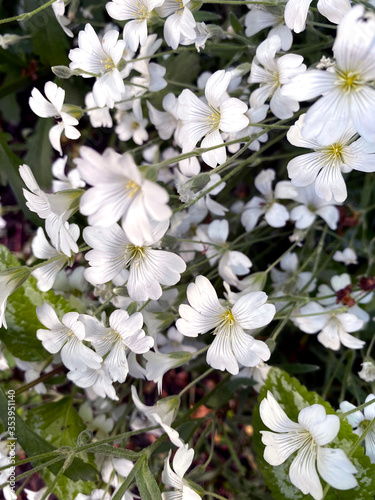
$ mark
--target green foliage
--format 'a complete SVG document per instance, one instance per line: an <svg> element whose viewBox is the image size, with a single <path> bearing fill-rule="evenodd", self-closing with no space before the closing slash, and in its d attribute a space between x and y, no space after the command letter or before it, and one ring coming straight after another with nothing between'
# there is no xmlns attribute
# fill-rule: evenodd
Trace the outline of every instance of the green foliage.
<svg viewBox="0 0 375 500"><path fill-rule="evenodd" d="M68 64L67 53L70 47L67 37L59 25L51 8L47 8L35 15L25 22L25 30L31 35L31 39L34 51L40 58L41 62L45 65L49 67L56 65ZM24 12L28 12L37 8L45 2L37 0L24 0Z"/></svg>
<svg viewBox="0 0 375 500"><path fill-rule="evenodd" d="M327 414L335 414L334 409L316 393L309 391L294 378L290 377L286 372L277 368L271 368L265 384L260 392L259 401L266 397L267 391L271 392L289 417L294 421L298 422L298 414L303 408L319 403L325 407ZM307 498L313 498L309 495L305 495L291 484L288 473L289 467L295 456L295 453L285 462L279 466L274 467L267 463L263 458L264 445L262 444L260 431L268 429L261 420L259 412L259 404L254 408L254 444L258 457L258 464L263 474L266 484L270 489L275 500L297 500ZM330 489L324 500L334 500L338 498L342 500L349 500L354 498L358 500L367 500L375 496L375 465L371 464L370 459L365 455L363 447L358 447L350 457L350 459L358 472L355 476L359 485L356 489L341 491ZM346 421L342 419L340 430L335 440L331 443L331 447L343 449L348 457L359 437L352 432L352 428Z"/></svg>
<svg viewBox="0 0 375 500"><path fill-rule="evenodd" d="M139 459L140 466L135 473L136 481L142 500L161 500L161 494L157 483L155 479L148 466L147 460L146 456Z"/></svg>
<svg viewBox="0 0 375 500"><path fill-rule="evenodd" d="M29 137L27 142L28 150L27 154L25 157L24 162L29 165L32 169L36 179L41 188L49 189L51 185L52 175L51 171L52 149L49 139L49 132L53 125L53 118L40 118L37 123L34 132Z"/></svg>
<svg viewBox="0 0 375 500"><path fill-rule="evenodd" d="M86 427L83 421L73 406L71 397L66 397L56 402L46 403L36 408L32 408L27 414L26 423L33 429L52 444L58 447L65 446L75 446L79 435Z"/></svg>
<svg viewBox="0 0 375 500"><path fill-rule="evenodd" d="M16 412L15 421L16 434L19 445L22 447L28 457L33 457L33 456L50 452L56 449L55 447L29 428L27 424L23 421ZM96 479L97 473L96 469L90 465L83 462L80 458L75 458L71 466L65 472L66 477L73 481L83 480L88 481L93 481ZM0 388L0 417L4 425L7 425L8 420L7 403L7 398L2 390ZM62 456L62 461L49 466L49 470L56 475L63 464L64 456ZM38 463L37 461L34 465Z"/></svg>
<svg viewBox="0 0 375 500"><path fill-rule="evenodd" d="M41 305L46 302L51 305L60 317L71 310L71 305L64 297L57 295L52 291L44 292L40 292L37 288L35 277L31 277L8 298L6 312L7 329L3 328L0 329L0 338L13 355L25 361L41 361L48 358L49 354L43 347L41 343L36 336L37 329L43 327L36 316L36 307ZM0 246L0 271L13 267L19 267L19 262L5 246Z"/></svg>
<svg viewBox="0 0 375 500"><path fill-rule="evenodd" d="M92 481L88 481L81 479L74 481L65 476L61 476L58 480L54 485L53 490L54 495L61 500L74 499L79 493L87 495L90 495L95 487L95 483ZM54 480L55 476L48 470L43 472L43 478L48 487ZM73 464L71 467L75 466Z"/></svg>

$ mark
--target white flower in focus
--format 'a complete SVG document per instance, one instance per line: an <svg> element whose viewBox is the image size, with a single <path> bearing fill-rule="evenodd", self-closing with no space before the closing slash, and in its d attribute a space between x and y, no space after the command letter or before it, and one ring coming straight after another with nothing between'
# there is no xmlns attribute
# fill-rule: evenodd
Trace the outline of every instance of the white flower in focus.
<svg viewBox="0 0 375 500"><path fill-rule="evenodd" d="M119 33L115 30L110 30L100 39L93 28L90 24L86 24L85 29L79 32L78 39L78 48L70 50L69 55L71 62L69 67L73 70L77 69L82 70L81 77L88 78L97 77L92 90L95 103L100 107L108 106L109 108L113 107L115 102L121 100L121 94L125 92L125 87L123 78L130 69L126 69L124 74L121 64L124 59L125 43L123 40L118 40Z"/></svg>
<svg viewBox="0 0 375 500"><path fill-rule="evenodd" d="M151 122L157 130L161 139L166 140L170 139L176 129L178 125L178 119L177 110L178 102L174 94L168 93L163 99L162 104L164 111L160 111L155 108L152 104L146 101L149 113L149 118Z"/></svg>
<svg viewBox="0 0 375 500"><path fill-rule="evenodd" d="M192 13L187 6L190 0L180 0L176 2L176 0L164 0L164 3L159 7L155 9L157 13L160 17L167 17L167 18L164 24L164 38L167 44L173 49L177 49L180 42L181 37L195 39L195 30L196 22Z"/></svg>
<svg viewBox="0 0 375 500"><path fill-rule="evenodd" d="M152 55L155 54L162 44L162 40L157 38L156 34L148 35L145 45L141 47L138 58L133 64L133 69L140 73L140 76L134 76L131 81L135 86L131 88L134 95L139 96L143 95L148 90L151 92L158 92L167 86L167 82L164 78L166 71L165 67L150 61Z"/></svg>
<svg viewBox="0 0 375 500"><path fill-rule="evenodd" d="M332 487L339 490L344 490L355 488L358 484L354 475L357 471L342 449L335 449L325 446L334 440L340 430L340 421L338 415L327 415L324 406L315 404L301 410L298 416L298 424L289 419L270 391L260 404L260 416L265 425L274 432L261 431L263 445L265 443L264 458L271 466L278 466L285 462L289 456L298 450L297 454L289 467L289 477L292 484L306 495L310 494L315 500L321 500L323 496L323 489L318 474Z"/></svg>
<svg viewBox="0 0 375 500"><path fill-rule="evenodd" d="M277 183L273 192L272 183L276 176L274 169L265 169L255 177L254 184L264 197L255 196L245 205L241 216L241 222L247 232L252 230L257 224L259 218L263 215L267 223L272 227L284 227L289 217L289 213L286 207L275 201L278 199L292 199L296 196L297 192L289 181L281 181Z"/></svg>
<svg viewBox="0 0 375 500"><path fill-rule="evenodd" d="M85 371L89 368L94 369L100 369L102 358L83 343L86 335L84 325L79 319L79 313L75 312L66 313L63 317L61 323L53 309L49 304L45 303L41 306L37 307L36 311L39 321L49 329L37 329L37 338L42 341L43 347L50 353L55 354L61 350L61 359L65 366L71 370Z"/></svg>
<svg viewBox="0 0 375 500"><path fill-rule="evenodd" d="M45 236L43 229L39 226L36 236L33 238L31 246L32 246L33 255L39 259L52 260L44 265L32 271L32 275L37 279L37 285L38 289L44 292L50 290L53 286L59 272L67 266L72 266L74 262L74 256L69 258L65 254L58 251L51 245L49 243ZM68 229L74 240L77 241L79 236L79 227L75 224L71 224Z"/></svg>
<svg viewBox="0 0 375 500"><path fill-rule="evenodd" d="M162 493L162 500L200 500L201 496L192 489L187 481L183 477L192 463L194 456L194 450L191 448L189 449L187 444L178 448L173 459L173 470L170 465L170 461L172 450L170 450L164 462L164 467L162 475L162 480L165 485L172 487L174 491Z"/></svg>
<svg viewBox="0 0 375 500"><path fill-rule="evenodd" d="M355 140L355 130L350 122L347 126L342 135L332 144L323 147L316 139L304 139L303 135L304 125L307 115L303 114L293 126L288 130L287 137L289 142L295 146L313 149L314 152L295 157L287 165L289 178L294 186L307 186L314 183L316 195L329 202L332 198L338 202L344 202L347 196L347 191L342 172L349 172L353 169L364 172L375 172L375 144L367 142L362 138Z"/></svg>
<svg viewBox="0 0 375 500"><path fill-rule="evenodd" d="M195 28L195 34L194 38L187 38L181 35L180 42L181 45L190 45L194 43L197 51L200 52L200 48L205 48L206 41L214 35L208 28L204 22L197 22Z"/></svg>
<svg viewBox="0 0 375 500"><path fill-rule="evenodd" d="M251 72L248 81L250 83L261 83L260 87L252 92L252 97L253 105L257 107L263 105L270 96L270 109L273 114L280 119L284 119L292 117L294 112L298 111L299 107L298 101L293 96L287 97L282 94L281 90L291 79L297 75L305 72L306 66L302 64L303 60L302 56L294 54L286 54L276 59L276 53L280 51L281 47L281 40L278 36L274 35L262 42L258 47L256 51L256 56L253 60L251 67Z"/></svg>
<svg viewBox="0 0 375 500"><path fill-rule="evenodd" d="M348 332L355 332L362 328L364 322L352 313L336 313L337 306L329 307L325 308L316 302L310 302L309 304L298 309L297 315L292 317L294 323L304 332L310 334L318 333L317 340L327 348L334 350L340 350L341 344L350 349L361 349L365 344L365 342L349 334Z"/></svg>
<svg viewBox="0 0 375 500"><path fill-rule="evenodd" d="M245 114L248 108L246 104L237 98L230 98L226 92L231 79L230 71L218 70L208 79L205 90L206 102L200 99L188 89L183 90L178 99L178 115L182 123L178 133L178 142L182 145L183 153L192 151L200 139L204 138L201 143L202 149L223 144L223 140L219 131L231 133L238 132L247 126L249 122L248 118ZM222 147L203 153L201 158L213 169L218 164L222 164L226 159L226 149Z"/></svg>
<svg viewBox="0 0 375 500"><path fill-rule="evenodd" d="M226 370L235 375L239 372L239 363L245 366L252 367L257 365L262 361L267 361L270 357L270 351L267 345L262 341L256 340L243 330L253 330L265 326L271 322L275 314L275 307L271 304L266 304L268 296L263 292L252 292L240 297L233 306L225 306L220 303L214 288L208 279L203 276L198 276L194 283L190 283L187 290L187 297L190 305L181 304L179 308L180 319L175 323L177 328L183 335L194 337L207 332L213 330L214 339L207 353L207 363L214 368L221 370Z"/></svg>
<svg viewBox="0 0 375 500"><path fill-rule="evenodd" d="M128 375L129 369L127 354L131 351L137 354L142 354L148 351L154 344L154 339L146 334L142 328L143 322L143 318L141 313L137 312L130 316L125 310L116 310L109 316L109 327L106 327L93 317L86 315L82 315L81 319L86 328L86 339L91 341L97 353L104 358L104 364L113 381L123 383Z"/></svg>
<svg viewBox="0 0 375 500"><path fill-rule="evenodd" d="M130 296L134 301L158 300L162 294L161 285L175 285L180 279L180 274L185 271L186 265L182 258L171 252L153 249L152 245L160 240L166 229L165 224L160 224L155 227L153 239L135 243L131 240L119 225L115 224L108 227L85 227L83 235L84 239L93 249L85 255L91 267L85 271L85 277L90 283L97 284L106 283L116 277L124 268L129 267L129 277L126 285Z"/></svg>
<svg viewBox="0 0 375 500"><path fill-rule="evenodd" d="M87 215L89 224L97 226L108 226L115 223L122 217L122 224L132 242L136 244L142 244L143 240L152 238L150 218L156 221L164 221L170 218L172 213L170 208L167 204L169 199L167 191L156 183L143 178L131 155L126 153L121 155L109 148L101 155L91 148L80 147L80 157L75 160L79 173L84 181L93 186L83 194L80 204L80 210L83 215Z"/></svg>
<svg viewBox="0 0 375 500"><path fill-rule="evenodd" d="M109 15L113 18L122 21L124 20L129 21L125 24L123 36L126 43L133 51L136 51L139 45L144 46L147 40L147 22L151 17L153 9L159 7L163 4L164 0L114 0L106 4L106 8Z"/></svg>
<svg viewBox="0 0 375 500"><path fill-rule="evenodd" d="M364 432L366 428L375 418L375 405L374 403L362 409L364 411L357 411L345 417L353 428L355 434L361 436ZM370 457L371 463L375 464L375 429L373 426L364 438L366 456ZM357 407L347 401L343 401L340 405L341 412L347 412L355 409ZM370 394L365 398L365 403L375 400L375 394Z"/></svg>
<svg viewBox="0 0 375 500"><path fill-rule="evenodd" d="M302 135L306 139L315 139L322 145L333 144L342 136L350 119L356 131L365 139L370 142L375 142L375 89L371 88L375 77L375 46L373 39L375 28L375 14L368 11L361 5L356 5L348 13L338 27L336 39L333 48L336 64L325 71L315 69L309 70L304 74L296 77L282 89L282 95L300 101L310 100L322 95L309 109L306 113Z"/></svg>
<svg viewBox="0 0 375 500"><path fill-rule="evenodd" d="M78 120L69 114L64 106L65 91L52 82L48 82L45 84L44 91L47 99L42 95L38 89L33 88L29 101L29 105L33 112L40 117L44 118L53 117L57 119L58 123L51 128L49 132L49 140L54 149L62 155L61 141L60 140L62 132L64 132L66 137L73 140L78 139L82 134L74 127L79 124Z"/></svg>
<svg viewBox="0 0 375 500"><path fill-rule="evenodd" d="M19 166L19 173L27 187L30 191L23 189L23 193L27 201L26 204L31 211L37 213L40 218L45 219L45 226L46 232L50 238L55 249L70 257L72 252L78 253L78 246L73 236L70 231L70 227L67 221L78 209L78 201L82 193L80 190L74 190L64 191L52 194L45 193L40 189L30 168L26 165Z"/></svg>

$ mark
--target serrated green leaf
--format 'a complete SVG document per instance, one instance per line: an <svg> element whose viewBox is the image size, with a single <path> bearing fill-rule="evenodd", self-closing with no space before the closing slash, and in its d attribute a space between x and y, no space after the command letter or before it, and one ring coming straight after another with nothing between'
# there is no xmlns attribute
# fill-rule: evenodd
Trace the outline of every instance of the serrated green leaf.
<svg viewBox="0 0 375 500"><path fill-rule="evenodd" d="M46 403L41 406L32 409L27 413L26 422L31 428L49 442L57 447L66 446L75 446L77 443L77 439L80 433L86 429L85 424L75 409L72 405L72 398L66 397L56 402Z"/></svg>
<svg viewBox="0 0 375 500"><path fill-rule="evenodd" d="M335 414L334 410L329 403L323 400L317 393L308 391L298 380L288 375L285 371L274 367L270 369L265 385L262 387L259 397L259 402L266 396L267 390L271 392L291 420L297 422L299 412L304 408L319 403L325 407L327 414ZM305 495L291 484L288 473L291 462L295 457L294 453L286 462L274 468L263 459L264 446L261 441L260 430L268 430L260 418L259 403L254 409L253 425L254 429L254 444L258 457L258 463L267 485L271 489L274 500L296 500L313 498L309 495ZM356 478L359 485L354 489L339 491L330 488L324 500L334 500L338 498L345 500L367 500L375 496L375 465L372 465L369 458L365 456L363 447L358 447L350 459L357 470ZM340 430L336 438L330 445L335 448L341 448L348 455L359 437L353 433L351 426L345 420L341 420Z"/></svg>
<svg viewBox="0 0 375 500"><path fill-rule="evenodd" d="M47 359L50 355L43 347L41 343L36 336L37 329L43 326L39 321L36 314L36 307L41 305L46 302L51 305L59 317L72 310L70 303L64 297L57 295L52 291L46 292L41 292L37 289L36 280L32 275L29 279L8 298L6 312L7 329L3 328L0 329L0 339L4 342L10 353L19 358L26 361L41 361ZM13 267L19 266L19 262L5 246L0 245L0 271Z"/></svg>
<svg viewBox="0 0 375 500"><path fill-rule="evenodd" d="M160 500L162 499L160 491L157 483L155 479L148 466L147 460L146 456L138 460L141 462L139 469L135 472L136 481L142 500Z"/></svg>

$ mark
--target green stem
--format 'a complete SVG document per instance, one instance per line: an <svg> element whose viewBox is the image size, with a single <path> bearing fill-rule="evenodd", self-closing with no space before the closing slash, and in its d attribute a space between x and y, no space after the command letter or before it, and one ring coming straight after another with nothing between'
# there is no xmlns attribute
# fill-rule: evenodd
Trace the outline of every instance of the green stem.
<svg viewBox="0 0 375 500"><path fill-rule="evenodd" d="M31 382L21 387L15 391L15 395L17 396L40 383L41 383L47 380L57 374L65 370L65 366L64 365L60 365L50 372L46 373L42 375L38 378Z"/></svg>
<svg viewBox="0 0 375 500"><path fill-rule="evenodd" d="M207 376L215 370L212 368L211 368L207 370L202 374L193 380L186 386L181 390L178 396L181 398L182 395L190 390L196 384Z"/></svg>
<svg viewBox="0 0 375 500"><path fill-rule="evenodd" d="M0 24L4 24L9 22L18 21L24 21L29 19L36 14L45 9L53 4L56 0L49 0L47 3L30 12L21 14L17 16L12 17L0 20Z"/></svg>
<svg viewBox="0 0 375 500"><path fill-rule="evenodd" d="M347 417L349 415L361 410L374 403L375 403L375 398L349 411L343 413L339 413L338 415L340 419L343 418Z"/></svg>

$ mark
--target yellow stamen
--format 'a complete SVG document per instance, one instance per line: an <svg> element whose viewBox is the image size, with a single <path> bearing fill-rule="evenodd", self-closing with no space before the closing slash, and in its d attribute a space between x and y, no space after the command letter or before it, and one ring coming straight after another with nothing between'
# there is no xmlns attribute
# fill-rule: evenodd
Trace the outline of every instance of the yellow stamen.
<svg viewBox="0 0 375 500"><path fill-rule="evenodd" d="M136 182L132 180L128 180L127 184L126 185L126 190L127 188L130 192L128 194L129 197L133 197L140 189L140 187Z"/></svg>

